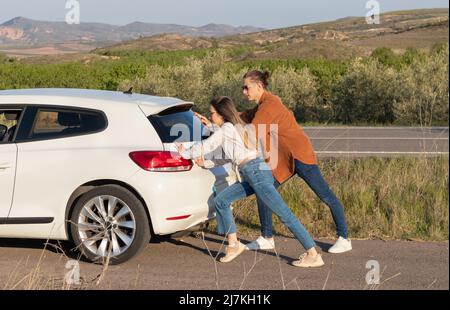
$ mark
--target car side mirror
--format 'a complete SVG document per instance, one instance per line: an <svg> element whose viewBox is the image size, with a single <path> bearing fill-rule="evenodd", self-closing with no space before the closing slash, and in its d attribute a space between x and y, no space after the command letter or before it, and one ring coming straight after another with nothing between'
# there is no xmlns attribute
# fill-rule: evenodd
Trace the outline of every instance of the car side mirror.
<svg viewBox="0 0 450 310"><path fill-rule="evenodd" d="M0 141L2 141L4 137L7 132L8 129L7 126L3 125L0 124Z"/></svg>

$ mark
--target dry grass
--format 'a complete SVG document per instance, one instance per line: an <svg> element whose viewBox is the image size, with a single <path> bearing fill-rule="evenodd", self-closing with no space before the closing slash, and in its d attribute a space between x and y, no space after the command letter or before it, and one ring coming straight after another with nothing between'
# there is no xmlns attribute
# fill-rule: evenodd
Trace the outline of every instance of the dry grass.
<svg viewBox="0 0 450 310"><path fill-rule="evenodd" d="M371 239L416 239L432 241L448 240L449 224L448 194L449 176L449 165L448 156L432 158L396 158L386 159L374 158L329 160L320 162L322 173L337 196L343 203L348 223L350 236L354 238ZM335 227L329 210L299 177L294 177L281 187L281 194L286 202L314 237L335 237ZM239 231L251 235L259 234L259 221L255 198L251 197L236 203L234 210ZM278 219L274 216L274 229L279 234L290 236L290 233ZM214 222L210 229L214 230Z"/></svg>
<svg viewBox="0 0 450 310"><path fill-rule="evenodd" d="M78 251L78 255L76 259L69 257L66 253L69 251L63 247L59 241L55 242L51 242L47 240L42 249L38 261L32 266L28 272L23 273L23 269L28 269L28 256L25 262L21 259L10 273L3 289L6 290L81 290L104 289L106 288L104 281L109 268L112 251L112 244L111 242L107 252L107 256L101 260L100 270L95 276L90 279L83 278L80 273L81 253L78 246L71 251ZM55 270L49 273L48 267L45 263L46 253L50 250L59 254L58 264L54 264ZM135 289L137 287L138 277L138 273L133 281ZM62 262L65 262L65 269L60 270ZM62 276L55 277L55 274Z"/></svg>

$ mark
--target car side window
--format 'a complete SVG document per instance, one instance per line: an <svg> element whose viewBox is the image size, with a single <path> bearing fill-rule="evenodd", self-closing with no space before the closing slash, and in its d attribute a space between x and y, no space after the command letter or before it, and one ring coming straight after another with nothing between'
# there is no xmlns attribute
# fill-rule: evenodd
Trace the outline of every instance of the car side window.
<svg viewBox="0 0 450 310"><path fill-rule="evenodd" d="M30 135L29 139L54 138L61 138L69 136L79 135L93 133L103 130L106 126L106 121L104 116L102 113L87 111L82 111L59 109L38 109Z"/></svg>
<svg viewBox="0 0 450 310"><path fill-rule="evenodd" d="M17 127L22 110L16 109L10 109L6 110L0 110L0 143L7 143L12 142L15 134L17 130Z"/></svg>

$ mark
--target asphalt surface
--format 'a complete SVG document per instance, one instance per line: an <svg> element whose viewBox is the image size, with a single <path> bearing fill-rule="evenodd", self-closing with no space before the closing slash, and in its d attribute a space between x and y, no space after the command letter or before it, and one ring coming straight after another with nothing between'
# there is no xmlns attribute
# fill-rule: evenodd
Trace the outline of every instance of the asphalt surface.
<svg viewBox="0 0 450 310"><path fill-rule="evenodd" d="M310 138L316 151L320 157L356 157L375 156L380 157L403 156L432 156L448 154L449 150L449 127L443 127L422 128L414 127L304 127L305 131Z"/></svg>
<svg viewBox="0 0 450 310"><path fill-rule="evenodd" d="M330 254L326 252L332 242L328 240L318 240L326 265L320 268L306 269L291 266L290 262L303 252L296 240L286 237L276 237L278 257L274 252L245 252L234 261L226 264L215 261L211 256L216 256L221 247L221 239L215 235L206 235L205 238L188 236L181 240L163 239L151 242L139 256L124 264L116 266L109 266L97 287L97 276L102 273L102 266L79 261L81 283L70 287L77 289L176 289L188 290L209 289L255 289L259 290L272 289L308 290L315 289L378 289L382 290L399 289L449 289L449 253L448 242L432 243L405 241L353 240L353 251L343 254ZM77 259L77 255L68 250L70 245L63 245L68 257L55 247L57 243L45 247L45 241L33 240L16 240L0 239L0 289L57 289L62 287L67 273L70 269L69 259ZM377 261L379 265L380 285L366 285L366 275L374 265L365 268L368 261ZM244 243L252 238L242 238Z"/></svg>

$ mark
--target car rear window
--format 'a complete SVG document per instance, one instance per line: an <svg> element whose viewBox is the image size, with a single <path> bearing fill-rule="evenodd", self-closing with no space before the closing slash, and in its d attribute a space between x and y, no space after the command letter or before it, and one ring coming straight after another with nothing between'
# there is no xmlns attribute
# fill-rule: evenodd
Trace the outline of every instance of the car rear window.
<svg viewBox="0 0 450 310"><path fill-rule="evenodd" d="M168 109L156 115L151 115L147 117L157 132L163 143L184 142L194 142L203 140L208 137L202 135L204 128L199 119L196 117L191 109L192 105L183 105Z"/></svg>
<svg viewBox="0 0 450 310"><path fill-rule="evenodd" d="M61 109L39 109L37 113L35 122L31 134L30 138L34 139L45 138L56 138L98 132L106 127L106 121L103 114L89 111L77 111Z"/></svg>

